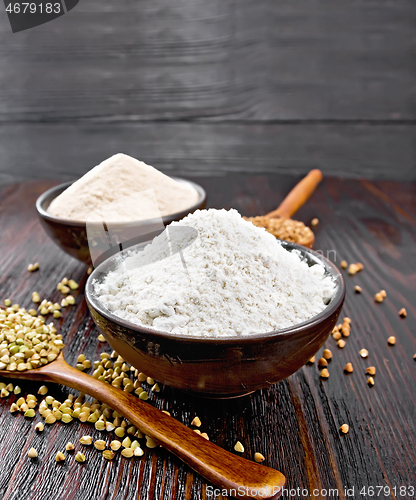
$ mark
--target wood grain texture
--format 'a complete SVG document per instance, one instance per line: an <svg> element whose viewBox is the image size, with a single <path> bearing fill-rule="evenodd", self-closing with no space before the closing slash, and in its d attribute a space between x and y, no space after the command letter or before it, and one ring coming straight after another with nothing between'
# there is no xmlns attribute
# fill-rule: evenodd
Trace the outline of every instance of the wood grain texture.
<svg viewBox="0 0 416 500"><path fill-rule="evenodd" d="M188 425L196 414L202 419L202 428L214 442L231 451L237 439L244 443L246 459L259 450L265 455L267 465L284 472L290 488L356 488L378 485L396 487L416 483L415 456L416 434L414 414L416 378L416 362L412 359L416 349L415 263L416 255L416 183L405 183L326 179L296 217L308 224L313 217L319 217L315 248L329 254L331 260L361 261L366 268L354 277L346 276L347 290L344 313L352 319L352 330L344 350L338 350L332 338L326 343L334 355L329 367L330 379L321 381L316 365L306 366L285 381L248 397L231 401L207 401L164 387L161 393L152 396L151 403L171 412L173 416ZM48 500L52 498L105 500L206 500L210 485L163 449L148 450L141 460L118 459L108 463L103 461L98 451L86 449L86 465L77 465L72 457L59 466L53 457L69 440L76 443L81 435L90 434L96 439L103 436L91 426L75 422L68 426L58 423L38 435L34 432L34 423L8 413L13 398L0 399L0 497L4 500ZM65 274L84 284L86 268L60 251L46 238L36 219L33 200L52 182L38 181L3 186L0 195L0 300L9 297L27 307L33 290L51 299L57 300L56 284ZM200 177L195 179L207 189L209 207L235 207L247 215L270 212L295 184L290 176L229 174L222 177ZM97 332L87 311L81 287L75 306L67 309L58 324L67 344L65 356L73 365L78 354L84 352L93 360L107 347L97 341ZM365 367L376 365L375 387L369 388L366 383ZM385 288L388 296L382 304L374 303L374 293ZM32 462L25 456L31 445L38 449L39 459ZM41 268L37 273L27 273L27 263L39 260ZM51 386L50 393L64 400L65 389ZM346 362L353 362L354 372L348 376L342 372ZM344 423L349 423L350 433L341 436L337 428ZM394 334L398 340L395 347L388 347L386 338ZM403 320L397 315L400 307L406 307L409 316ZM368 359L359 358L358 351L365 346L369 351ZM38 385L25 384L24 391L35 393ZM353 291L355 283L364 289L358 296ZM313 498L328 499L333 497L323 493ZM382 498L404 498L395 493ZM348 498L340 491L339 498Z"/></svg>
<svg viewBox="0 0 416 500"><path fill-rule="evenodd" d="M260 0L253 2L246 0L177 1L173 3L168 0L120 0L116 1L83 0L70 13L51 23L13 35L5 15L0 18L0 120L56 120L76 118L170 119L327 120L415 120L415 32L416 10L413 0Z"/></svg>
<svg viewBox="0 0 416 500"><path fill-rule="evenodd" d="M317 188L323 177L322 172L318 169L313 169L291 190L281 203L277 209L265 215L266 217L271 218L283 217L288 218L292 217L307 201L312 195ZM310 246L305 243L301 243L305 246Z"/></svg>
<svg viewBox="0 0 416 500"><path fill-rule="evenodd" d="M328 175L403 180L416 178L415 126L416 102L415 30L416 10L414 0L224 0L198 1L90 0L81 2L67 15L34 29L12 34L6 15L0 17L0 173L10 181L32 178L74 178L116 151L128 152L166 171L202 174L235 171L254 172L304 173L317 166ZM54 122L48 129L44 122Z"/></svg>
<svg viewBox="0 0 416 500"><path fill-rule="evenodd" d="M97 124L78 122L53 124L8 124L0 127L0 176L5 180L43 178L70 180L77 178L108 157L118 152L124 152L140 159L171 175L222 175L227 172L305 174L313 168L320 168L325 175L340 175L346 177L361 177L384 179L416 180L416 126L406 125L378 124L374 125L341 123L335 124L280 124L137 123Z"/></svg>
<svg viewBox="0 0 416 500"><path fill-rule="evenodd" d="M232 454L203 437L196 434L193 429L182 424L175 419L131 394L96 379L90 375L82 372L67 364L61 352L55 361L39 368L15 373L0 369L0 378L15 379L15 383L28 380L43 383L57 383L81 392L103 403L126 419L129 424L155 440L167 450L173 453L208 481L212 481L219 489L239 498L245 498L249 496L245 491L252 491L249 497L257 500L268 499L277 500L282 494L286 479L279 471Z"/></svg>

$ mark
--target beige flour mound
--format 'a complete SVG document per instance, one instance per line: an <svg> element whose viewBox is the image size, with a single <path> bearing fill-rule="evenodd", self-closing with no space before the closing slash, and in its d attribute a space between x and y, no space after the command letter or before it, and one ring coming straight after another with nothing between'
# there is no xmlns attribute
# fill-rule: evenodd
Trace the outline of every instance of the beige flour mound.
<svg viewBox="0 0 416 500"><path fill-rule="evenodd" d="M127 155L119 153L109 158L91 170L68 188L51 203L48 210L51 214L67 219L82 221L104 220L110 222L124 222L150 219L177 213L187 209L197 203L199 195L195 189L188 185L174 180L148 165Z"/></svg>

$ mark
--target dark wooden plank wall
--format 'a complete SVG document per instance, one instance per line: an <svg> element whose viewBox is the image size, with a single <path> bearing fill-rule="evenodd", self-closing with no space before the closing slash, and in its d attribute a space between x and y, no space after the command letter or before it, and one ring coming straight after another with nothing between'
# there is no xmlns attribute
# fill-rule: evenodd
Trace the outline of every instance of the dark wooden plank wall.
<svg viewBox="0 0 416 500"><path fill-rule="evenodd" d="M4 12L0 16L0 170L4 179L34 177L76 177L110 154L119 151L131 153L165 171L192 174L231 171L302 173L316 165L329 175L400 179L416 179L415 121L416 65L416 3L412 0L214 0L153 0L82 0L74 10L51 23L13 35Z"/></svg>
<svg viewBox="0 0 416 500"><path fill-rule="evenodd" d="M378 177L405 176L409 178L415 176L415 160L416 128L390 124L373 126L364 124L344 124L338 127L327 124L313 125L301 124L291 125L184 123L114 123L92 124L82 121L77 123L41 124L14 123L0 128L0 163L4 168L3 177L10 180L19 176L23 181L28 174L32 179L46 177L60 179L76 178L107 157L117 152L124 152L141 159L168 173L183 175L188 177L196 175L220 175L225 172L266 173L276 172L298 174L305 172L312 168L321 168L325 174L338 174L351 177L371 174Z"/></svg>

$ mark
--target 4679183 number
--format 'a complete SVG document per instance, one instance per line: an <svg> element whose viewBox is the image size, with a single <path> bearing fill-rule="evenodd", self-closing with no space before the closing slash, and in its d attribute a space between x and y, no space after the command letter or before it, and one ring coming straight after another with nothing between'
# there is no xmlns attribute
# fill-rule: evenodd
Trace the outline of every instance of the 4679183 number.
<svg viewBox="0 0 416 500"><path fill-rule="evenodd" d="M387 486L372 486L362 487L359 492L360 496L369 497L392 496L396 497L414 498L415 492L415 488L413 485L403 486L395 486L391 487Z"/></svg>
<svg viewBox="0 0 416 500"><path fill-rule="evenodd" d="M61 3L56 2L56 3L49 2L47 3L29 3L23 2L21 3L9 3L6 8L6 12L10 13L19 14L27 14L44 13L49 14L56 13L54 14L61 13L62 6Z"/></svg>

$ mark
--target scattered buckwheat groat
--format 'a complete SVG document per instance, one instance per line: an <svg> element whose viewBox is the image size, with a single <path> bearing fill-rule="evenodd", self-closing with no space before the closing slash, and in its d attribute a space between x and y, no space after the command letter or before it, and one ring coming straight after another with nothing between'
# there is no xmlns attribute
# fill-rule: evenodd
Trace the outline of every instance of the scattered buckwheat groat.
<svg viewBox="0 0 416 500"><path fill-rule="evenodd" d="M390 336L387 340L388 344L391 345L395 345L396 341L396 337L392 336Z"/></svg>
<svg viewBox="0 0 416 500"><path fill-rule="evenodd" d="M349 432L349 428L348 424L344 424L338 429L344 434L345 434Z"/></svg>
<svg viewBox="0 0 416 500"><path fill-rule="evenodd" d="M318 360L318 366L320 367L324 367L328 366L328 361L324 358L323 357Z"/></svg>
<svg viewBox="0 0 416 500"><path fill-rule="evenodd" d="M121 451L121 455L126 458L130 458L133 457L134 454L134 450L130 448L126 448Z"/></svg>
<svg viewBox="0 0 416 500"><path fill-rule="evenodd" d="M102 451L104 450L106 446L106 442L103 440L96 440L94 443L94 447L98 450Z"/></svg>
<svg viewBox="0 0 416 500"><path fill-rule="evenodd" d="M363 358L367 358L369 353L368 352L366 349L361 349L359 352L360 356Z"/></svg>
<svg viewBox="0 0 416 500"><path fill-rule="evenodd" d="M244 451L244 447L240 441L237 441L234 447L234 450L240 453L243 453Z"/></svg>
<svg viewBox="0 0 416 500"><path fill-rule="evenodd" d="M372 387L373 385L374 387L375 382L373 377L369 377L367 380L368 385Z"/></svg>
<svg viewBox="0 0 416 500"><path fill-rule="evenodd" d="M122 447L125 448L130 448L131 446L131 439L127 436L122 442Z"/></svg>
<svg viewBox="0 0 416 500"><path fill-rule="evenodd" d="M376 374L376 368L373 366L371 366L366 369L366 373L372 376Z"/></svg>
<svg viewBox="0 0 416 500"><path fill-rule="evenodd" d="M80 452L77 452L76 456L75 454L75 459L78 463L82 463L86 461L86 458L84 454Z"/></svg>
<svg viewBox="0 0 416 500"><path fill-rule="evenodd" d="M12 403L11 407L10 408L10 413L15 413L20 410L18 405L16 403Z"/></svg>
<svg viewBox="0 0 416 500"><path fill-rule="evenodd" d="M103 454L103 458L107 459L105 460L110 460L114 459L115 455L115 453L113 451L109 450L104 450L102 456Z"/></svg>
<svg viewBox="0 0 416 500"><path fill-rule="evenodd" d="M111 440L110 446L111 450L116 451L120 449L122 445L122 443L121 442L117 440L113 440L112 442Z"/></svg>
<svg viewBox="0 0 416 500"><path fill-rule="evenodd" d="M353 368L352 363L347 363L344 368L344 371L348 373L352 373L353 372Z"/></svg>
<svg viewBox="0 0 416 500"><path fill-rule="evenodd" d="M41 395L46 395L48 392L48 388L45 386L41 386L38 391L38 394Z"/></svg>
<svg viewBox="0 0 416 500"><path fill-rule="evenodd" d="M351 332L351 322L350 318L346 317L343 322L342 326L341 327L341 333L343 337L349 337Z"/></svg>
<svg viewBox="0 0 416 500"><path fill-rule="evenodd" d="M357 263L353 263L349 265L348 269L348 273L352 276L361 271L364 267L362 263L358 262Z"/></svg>
<svg viewBox="0 0 416 500"><path fill-rule="evenodd" d="M341 339L341 334L337 328L332 335L334 339L334 340L339 341L337 340Z"/></svg>
<svg viewBox="0 0 416 500"><path fill-rule="evenodd" d="M407 316L407 312L405 308L401 308L399 312L399 315L403 318L405 318Z"/></svg>
<svg viewBox="0 0 416 500"><path fill-rule="evenodd" d="M358 269L356 265L356 264L351 263L353 264L350 264L348 268L348 272L351 276L355 275L358 271Z"/></svg>
<svg viewBox="0 0 416 500"><path fill-rule="evenodd" d="M135 447L137 448L134 448L134 456L138 457L142 457L144 455L144 451L139 447Z"/></svg>
<svg viewBox="0 0 416 500"><path fill-rule="evenodd" d="M323 354L323 358L327 359L325 360L330 360L332 357L333 356L331 351L328 349L324 349Z"/></svg>
<svg viewBox="0 0 416 500"><path fill-rule="evenodd" d="M152 438L148 436L146 436L146 446L151 449L156 447L159 446L159 443L157 442Z"/></svg>
<svg viewBox="0 0 416 500"><path fill-rule="evenodd" d="M254 455L254 460L258 463L264 462L265 458L261 453L257 452Z"/></svg>
<svg viewBox="0 0 416 500"><path fill-rule="evenodd" d="M200 427L202 424L200 419L197 416L192 420L191 425L198 427Z"/></svg>
<svg viewBox="0 0 416 500"><path fill-rule="evenodd" d="M92 444L92 437L90 436L82 436L79 441L80 441L81 444L88 446Z"/></svg>

